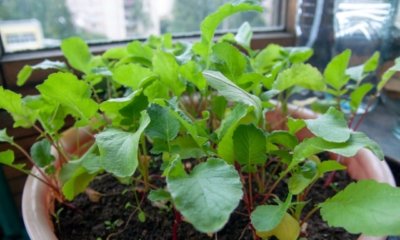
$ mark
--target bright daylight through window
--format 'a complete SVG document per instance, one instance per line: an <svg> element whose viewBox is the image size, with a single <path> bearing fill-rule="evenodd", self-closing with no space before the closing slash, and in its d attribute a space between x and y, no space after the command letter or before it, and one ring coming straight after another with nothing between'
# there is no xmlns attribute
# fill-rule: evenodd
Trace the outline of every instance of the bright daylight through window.
<svg viewBox="0 0 400 240"><path fill-rule="evenodd" d="M152 34L161 34L169 32L177 36L191 36L197 34L201 20L223 3L229 0L128 0L4 0L0 0L0 32L5 52L12 52L58 47L61 39L71 36L79 36L90 42L105 42L147 37ZM220 27L220 32L238 28L244 20L249 22L255 31L270 31L283 29L285 1L277 0L261 0L265 10L262 14L256 13L242 13L224 22Z"/></svg>

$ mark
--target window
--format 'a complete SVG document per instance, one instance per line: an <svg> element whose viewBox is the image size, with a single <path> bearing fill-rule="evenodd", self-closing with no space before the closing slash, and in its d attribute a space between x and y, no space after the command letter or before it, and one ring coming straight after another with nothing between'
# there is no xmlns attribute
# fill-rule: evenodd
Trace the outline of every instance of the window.
<svg viewBox="0 0 400 240"><path fill-rule="evenodd" d="M198 36L200 23L205 16L212 12L224 3L231 0L161 0L157 1L151 0L79 0L2 0L0 11L0 32L2 36L5 52L18 52L16 51L58 47L61 39L71 36L79 36L90 42L97 43L101 42L120 41L136 38L145 38L152 34L162 34L170 31L174 36ZM243 21L248 21L255 31L280 31L284 29L286 0L264 0L260 2L265 9L262 14L252 12L239 14L227 20L220 27L219 31L224 32L238 28ZM9 34L5 32L7 28L14 28L14 32ZM25 44L28 42L35 43L30 45Z"/></svg>

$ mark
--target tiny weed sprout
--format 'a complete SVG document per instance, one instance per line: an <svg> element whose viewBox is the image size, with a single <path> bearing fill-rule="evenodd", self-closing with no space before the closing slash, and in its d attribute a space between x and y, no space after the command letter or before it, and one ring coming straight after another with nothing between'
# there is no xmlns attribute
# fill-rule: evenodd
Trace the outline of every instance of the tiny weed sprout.
<svg viewBox="0 0 400 240"><path fill-rule="evenodd" d="M368 92L377 98L383 86L399 68L399 61L384 74L377 88L362 81L378 68L379 53L375 53L361 66L349 67L351 51L347 50L334 57L322 72L306 62L313 54L313 49L302 47L287 48L271 44L260 50L251 49L252 30L248 23L243 23L236 35L229 33L215 40L215 33L223 20L237 13L263 10L253 1L240 0L224 5L204 19L200 27L202 36L198 41L190 43L175 41L170 34L149 37L145 42L133 41L124 46L111 48L99 55L93 55L85 42L76 36L63 40L61 46L66 62L48 60L33 66L25 66L18 75L18 86L28 82L32 71L53 70L37 88L39 95L24 96L0 86L0 107L13 116L15 128L34 128L40 135L28 153L4 129L0 131L0 141L9 144L13 147L0 153L0 163L27 173L48 187L54 199L65 208L76 208L72 200L85 191L94 179L110 174L127 186L125 191L117 194L132 197L124 206L129 218L103 221L109 233L119 234L128 228L129 221L149 222L152 218L143 204L149 201L152 208L159 208L158 214L174 218L170 231L173 239L177 239L181 222L189 222L198 232L213 235L225 227L232 214L236 213L248 223L242 231L253 239L267 239L273 236L281 240L294 239L307 235L307 221L318 212L330 227L343 227L347 232L375 236L400 235L400 189L371 179L364 179L351 183L342 190L337 187L332 173L346 170L355 160L354 156L361 152L373 155L377 162L385 158L378 144L356 129L364 117L355 117L362 101ZM336 190L335 196L320 202L311 202L310 195L316 182L327 177L326 185ZM294 105L290 101L303 89L332 96L330 102L311 98ZM15 161L14 151L20 152L33 166L32 170ZM112 193L96 193L96 201L102 201ZM59 216L63 208L54 213L57 225ZM304 104L310 106L315 112L303 109ZM344 102L351 107L343 113ZM72 124L72 130L63 131Z"/></svg>

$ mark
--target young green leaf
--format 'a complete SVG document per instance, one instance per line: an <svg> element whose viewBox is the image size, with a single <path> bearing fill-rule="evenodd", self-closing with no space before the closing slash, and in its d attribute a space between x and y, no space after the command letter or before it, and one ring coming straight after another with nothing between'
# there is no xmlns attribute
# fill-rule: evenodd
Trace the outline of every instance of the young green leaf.
<svg viewBox="0 0 400 240"><path fill-rule="evenodd" d="M356 183L352 183L340 192L320 205L322 218L331 226L336 227L342 227L352 234L361 233L372 236L395 235L400 235L400 209L398 205L400 201L400 189L389 185L385 183L379 183L373 180L362 180Z"/></svg>
<svg viewBox="0 0 400 240"><path fill-rule="evenodd" d="M335 90L340 90L350 79L350 77L346 74L346 70L351 56L351 50L347 49L340 54L336 56L330 61L325 69L324 74L325 79L328 84L332 86Z"/></svg>
<svg viewBox="0 0 400 240"><path fill-rule="evenodd" d="M140 117L139 113L147 107L148 103L147 98L143 95L141 90L132 92L129 96L120 98L113 98L103 102L100 104L100 108L113 123L116 126L125 125L129 125L130 121L137 119Z"/></svg>
<svg viewBox="0 0 400 240"><path fill-rule="evenodd" d="M287 124L289 131L289 133L294 134L296 133L305 127L306 125L303 119L297 119L289 117L288 120Z"/></svg>
<svg viewBox="0 0 400 240"><path fill-rule="evenodd" d="M319 177L318 168L317 170L317 165L314 161L308 160L303 164L303 165L298 168L298 171L294 172L287 182L289 190L289 192L295 195L297 195L303 192L313 181Z"/></svg>
<svg viewBox="0 0 400 240"><path fill-rule="evenodd" d="M34 123L36 119L36 113L26 106L22 100L21 95L5 89L0 85L0 108L5 110L13 117L14 121L14 127L22 127L26 128L31 127Z"/></svg>
<svg viewBox="0 0 400 240"><path fill-rule="evenodd" d="M222 121L221 125L216 131L219 139L220 139L217 150L220 157L229 163L233 164L234 160L234 150L233 135L235 130L239 124L242 119L247 115L248 111L248 107L243 104L237 104L234 108L230 114L225 117Z"/></svg>
<svg viewBox="0 0 400 240"><path fill-rule="evenodd" d="M92 56L89 48L86 42L80 38L78 37L69 37L71 38L64 39L61 44L61 49L69 64L74 68L86 74L90 73L91 67L90 63L92 58Z"/></svg>
<svg viewBox="0 0 400 240"><path fill-rule="evenodd" d="M225 42L221 42L213 46L213 51L214 63L217 69L230 79L235 82L243 73L246 67L246 59L242 53L235 47L230 44Z"/></svg>
<svg viewBox="0 0 400 240"><path fill-rule="evenodd" d="M98 104L91 98L91 92L90 88L88 84L84 82L79 80L76 76L71 73L62 73L60 72L51 74L43 83L37 86L37 88L42 95L45 100L49 102L59 104L62 106L67 108L70 113L77 118L79 118L82 120L87 121L96 114L98 108Z"/></svg>
<svg viewBox="0 0 400 240"><path fill-rule="evenodd" d="M153 57L153 49L145 44L137 40L132 42L127 45L127 50L130 55L135 58L139 58L139 59L147 61L150 65L151 64Z"/></svg>
<svg viewBox="0 0 400 240"><path fill-rule="evenodd" d="M290 133L286 131L279 130L275 130L267 136L266 140L267 146L270 146L272 144L278 144L284 146L288 149L293 149L298 145L298 141L297 137ZM267 149L267 151L270 151L270 149Z"/></svg>
<svg viewBox="0 0 400 240"><path fill-rule="evenodd" d="M125 58L129 56L128 52L127 47L115 47L108 49L102 54L102 58L109 59L121 59Z"/></svg>
<svg viewBox="0 0 400 240"><path fill-rule="evenodd" d="M249 166L257 164L261 164L265 163L266 159L266 138L262 130L259 129L252 124L250 125L241 125L237 127L233 135L234 149L236 160L241 164Z"/></svg>
<svg viewBox="0 0 400 240"><path fill-rule="evenodd" d="M165 52L159 51L154 54L152 61L153 65L153 71L160 76L160 81L164 83L173 92L175 96L180 96L186 88L185 84L179 78L179 66L175 58L172 54Z"/></svg>
<svg viewBox="0 0 400 240"><path fill-rule="evenodd" d="M239 175L233 166L229 165L224 161L220 159L210 158L204 163L197 165L189 175L175 177L167 176L167 185L168 189L171 194L175 207L183 216L186 220L193 224L194 227L201 232L210 233L220 230L227 222L231 213L237 206L243 195L242 186Z"/></svg>
<svg viewBox="0 0 400 240"><path fill-rule="evenodd" d="M381 81L379 82L377 87L378 91L381 91L386 84L396 72L400 71L400 57L399 57L395 59L395 62L393 66L388 69L383 73Z"/></svg>
<svg viewBox="0 0 400 240"><path fill-rule="evenodd" d="M367 148L371 150L378 158L382 160L384 159L384 155L378 144L367 137L364 133L360 132L354 132L350 134L350 139L345 142L339 143L329 142L319 137L310 138L305 140L298 145L294 149L292 166L302 161L306 158L318 153L325 151L332 152L347 157L351 157L355 155L361 148Z"/></svg>
<svg viewBox="0 0 400 240"><path fill-rule="evenodd" d="M141 136L145 129L150 123L150 119L148 115L144 112L142 112L142 116L140 120L140 125L135 133L126 132L118 129L107 129L100 133L95 136L97 144L99 148L102 165L103 165L105 170L113 174L118 177L128 177L133 175L138 165L138 147Z"/></svg>
<svg viewBox="0 0 400 240"><path fill-rule="evenodd" d="M0 142L6 142L12 144L14 143L13 138L14 137L9 136L6 131L8 129L1 129L0 132Z"/></svg>
<svg viewBox="0 0 400 240"><path fill-rule="evenodd" d="M28 80L31 75L33 70L31 66L30 65L26 65L18 72L17 79L17 85L20 86L24 85L27 80Z"/></svg>
<svg viewBox="0 0 400 240"><path fill-rule="evenodd" d="M366 94L372 90L374 86L370 83L366 83L361 85L353 91L350 95L350 105L353 112L356 112Z"/></svg>
<svg viewBox="0 0 400 240"><path fill-rule="evenodd" d="M14 153L12 150L5 150L7 151L0 152L0 164L4 164L5 165L16 169L26 173L29 173L29 171L24 169L25 168L25 164L15 164L14 162L15 158Z"/></svg>
<svg viewBox="0 0 400 240"><path fill-rule="evenodd" d="M235 38L235 41L244 47L248 49L250 48L251 41L253 34L250 24L248 22L244 22L239 28L237 33L234 38Z"/></svg>
<svg viewBox="0 0 400 240"><path fill-rule="evenodd" d="M167 107L162 107L156 104L152 104L147 111L151 121L146 130L146 133L149 137L161 139L166 141L170 141L176 137L180 129L180 124L178 120L172 115Z"/></svg>
<svg viewBox="0 0 400 240"><path fill-rule="evenodd" d="M47 59L42 62L32 66L29 65L25 65L19 72L17 76L17 85L20 86L24 85L31 75L33 71L33 70L40 69L45 70L49 69L53 69L61 71L68 71L68 69L65 63L64 62L47 60Z"/></svg>
<svg viewBox="0 0 400 240"><path fill-rule="evenodd" d="M193 138L193 137L189 135L188 135L178 137L177 138L170 142L171 148L171 153L173 154L177 154L183 159L188 159L192 158L197 159L207 156L206 152L201 148L199 147L197 143Z"/></svg>
<svg viewBox="0 0 400 240"><path fill-rule="evenodd" d="M358 82L360 82L370 73L376 70L377 67L379 63L380 52L375 52L364 64L348 68L345 73L350 76L350 78Z"/></svg>
<svg viewBox="0 0 400 240"><path fill-rule="evenodd" d="M285 213L280 223L273 230L265 232L261 232L257 231L257 235L262 238L264 239L268 239L269 237L274 236L278 239L281 240L291 240L298 239L301 230L299 222L291 215L289 213Z"/></svg>
<svg viewBox="0 0 400 240"><path fill-rule="evenodd" d="M288 209L290 205L293 195L289 194L285 201L277 205L261 205L256 208L251 214L251 222L257 232L265 232L270 231L277 227L282 220Z"/></svg>
<svg viewBox="0 0 400 240"><path fill-rule="evenodd" d="M80 193L84 191L92 180L93 180L96 174L92 174L88 173L86 169L81 166L81 161L70 161L62 167L60 174L60 178L62 185L62 191L64 195L67 200L71 200Z"/></svg>
<svg viewBox="0 0 400 240"><path fill-rule="evenodd" d="M257 55L254 60L253 65L254 68L256 72L264 74L265 73L270 71L272 67L276 64L276 62L284 58L282 54L283 50L284 49L280 46L275 44L270 44L259 53Z"/></svg>
<svg viewBox="0 0 400 240"><path fill-rule="evenodd" d="M325 90L325 84L323 78L321 74L317 68L313 67L309 64L297 63L299 64L295 64L290 68L285 70L278 74L277 80L273 83L273 88L282 91L294 86L300 86L304 88L319 91Z"/></svg>
<svg viewBox="0 0 400 240"><path fill-rule="evenodd" d="M218 92L228 100L236 102L240 102L250 106L254 107L255 115L258 120L260 120L262 116L262 106L261 102L259 98L245 91L236 85L220 73L213 71L204 71L203 73L207 80L210 86L217 90Z"/></svg>
<svg viewBox="0 0 400 240"><path fill-rule="evenodd" d="M200 91L202 91L206 88L207 84L206 80L202 74L201 71L200 66L198 66L196 62L192 61L189 61L183 65L180 66L179 71L186 81L193 83Z"/></svg>
<svg viewBox="0 0 400 240"><path fill-rule="evenodd" d="M352 130L348 128L347 123L345 119L344 114L333 107L330 107L326 113L320 116L316 119L303 120L306 124L308 129L315 135L327 141L332 142L343 142L347 141L350 137Z"/></svg>
<svg viewBox="0 0 400 240"><path fill-rule="evenodd" d="M136 90L140 88L145 83L157 77L158 76L149 69L144 67L143 67L138 64L134 64L130 63L130 64L121 65L115 68L112 74L115 81L125 86L132 88L132 90Z"/></svg>
<svg viewBox="0 0 400 240"><path fill-rule="evenodd" d="M306 47L292 47L290 48L285 48L285 50L289 52L289 58L290 62L295 63L302 63L306 61L312 56L314 52L312 48Z"/></svg>
<svg viewBox="0 0 400 240"><path fill-rule="evenodd" d="M36 164L40 167L45 167L52 163L55 159L55 158L51 153L51 143L46 139L41 139L43 140L34 143L31 148L30 151L32 158Z"/></svg>
<svg viewBox="0 0 400 240"><path fill-rule="evenodd" d="M153 202L162 201L167 201L171 200L171 194L167 191L163 189L158 189L154 190L151 190L149 193L147 198L151 201Z"/></svg>
<svg viewBox="0 0 400 240"><path fill-rule="evenodd" d="M334 160L328 160L326 161L322 161L321 163L317 164L317 168L320 175L321 177L324 173L341 170L345 170L346 168L347 167Z"/></svg>
<svg viewBox="0 0 400 240"><path fill-rule="evenodd" d="M215 32L218 26L223 20L232 15L239 12L250 11L257 11L261 12L263 7L251 4L244 1L239 1L241 2L235 4L231 3L227 3L222 6L215 12L207 16L202 22L200 27L201 29L201 42L196 44L193 48L196 53L200 55L204 58L207 59L211 51L212 43Z"/></svg>

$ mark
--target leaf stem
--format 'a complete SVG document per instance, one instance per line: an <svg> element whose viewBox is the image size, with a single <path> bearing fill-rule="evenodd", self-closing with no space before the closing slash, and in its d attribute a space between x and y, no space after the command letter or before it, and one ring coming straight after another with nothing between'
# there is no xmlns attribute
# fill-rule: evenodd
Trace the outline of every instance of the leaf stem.
<svg viewBox="0 0 400 240"><path fill-rule="evenodd" d="M320 207L318 205L316 206L306 214L306 215L301 222L300 225L301 226L311 218L313 214L317 212L318 211Z"/></svg>

